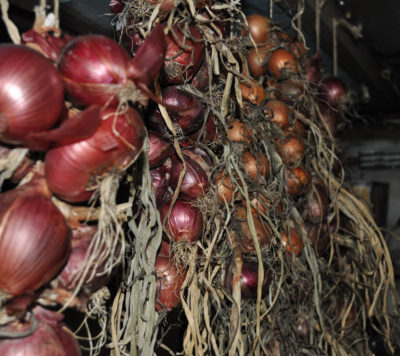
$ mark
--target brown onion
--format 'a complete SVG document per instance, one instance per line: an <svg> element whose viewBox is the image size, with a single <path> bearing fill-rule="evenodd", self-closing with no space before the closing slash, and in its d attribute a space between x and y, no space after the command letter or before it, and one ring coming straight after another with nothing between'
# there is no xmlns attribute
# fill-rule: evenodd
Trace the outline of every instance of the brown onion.
<svg viewBox="0 0 400 356"><path fill-rule="evenodd" d="M167 45L167 48L164 63L165 80L171 84L181 84L191 79L202 63L204 56L204 42L201 34L194 25L188 25L187 28L183 22L175 24L169 34L165 37Z"/></svg>
<svg viewBox="0 0 400 356"><path fill-rule="evenodd" d="M290 166L296 165L300 163L304 156L305 152L305 146L303 140L298 137L292 135L288 135L283 138L278 140L278 152L282 158L283 162Z"/></svg>
<svg viewBox="0 0 400 356"><path fill-rule="evenodd" d="M268 101L265 106L266 113L268 116L272 116L270 122L277 124L283 129L285 129L289 124L289 117L290 109L288 105L287 105L283 102L282 101L273 99Z"/></svg>
<svg viewBox="0 0 400 356"><path fill-rule="evenodd" d="M180 302L180 291L186 276L186 272L180 268L178 269L172 261L166 256L157 255L155 263L155 270L157 274L157 286L158 284L156 295L156 308L160 313L164 308L169 311L178 306Z"/></svg>
<svg viewBox="0 0 400 356"><path fill-rule="evenodd" d="M180 193L186 197L194 199L203 197L207 192L210 186L206 172L203 169L197 162L186 156L184 156L186 167L186 171L183 177L180 187ZM170 183L171 187L175 190L178 185L179 177L183 169L183 163L177 157L173 157L171 171Z"/></svg>
<svg viewBox="0 0 400 356"><path fill-rule="evenodd" d="M25 143L25 137L30 133L36 133L49 129L55 125L61 114L64 107L64 96L62 79L53 64L46 58L37 52L23 45L3 44L0 47L0 141L15 144Z"/></svg>
<svg viewBox="0 0 400 356"><path fill-rule="evenodd" d="M286 191L288 195L297 196L302 195L308 191L310 187L311 179L310 174L302 167L291 168L293 169L287 168L286 171Z"/></svg>
<svg viewBox="0 0 400 356"><path fill-rule="evenodd" d="M53 279L67 260L69 253L71 232L63 215L52 202L43 178L39 178L16 189L8 191L0 195L0 291L15 296L35 291Z"/></svg>
<svg viewBox="0 0 400 356"><path fill-rule="evenodd" d="M61 199L71 202L79 202L89 200L98 185L96 179L110 171L126 168L141 150L145 135L145 129L140 116L132 107L118 115L115 109L108 108L101 111L102 119L101 124L92 136L86 139L75 142L62 144L62 141L47 151L45 162L45 171L46 179L52 192Z"/></svg>
<svg viewBox="0 0 400 356"><path fill-rule="evenodd" d="M237 205L235 208L234 215L238 222L240 227L240 232L242 247L244 251L252 253L256 253L256 250L247 218L247 209L241 205ZM255 214L252 214L253 221L257 240L259 241L260 248L264 248L270 243L271 239L271 232L269 226L263 221Z"/></svg>
<svg viewBox="0 0 400 356"><path fill-rule="evenodd" d="M269 161L266 155L262 154L261 152L257 152L255 157L251 152L247 150L243 152L241 159L244 169L250 179L254 180L259 177L263 176L265 177L269 175Z"/></svg>
<svg viewBox="0 0 400 356"><path fill-rule="evenodd" d="M268 71L277 79L282 79L286 78L294 73L297 73L299 70L298 62L290 51L281 48L273 51L269 57L267 64Z"/></svg>
<svg viewBox="0 0 400 356"><path fill-rule="evenodd" d="M171 205L171 201L168 201L159 208L161 220L163 223L165 219L165 230L172 238L176 242L180 241L195 242L202 236L203 230L203 218L200 210L192 205L188 202L178 198L173 206L169 216L167 215Z"/></svg>
<svg viewBox="0 0 400 356"><path fill-rule="evenodd" d="M256 44L262 44L268 41L269 37L270 25L270 20L265 16L258 14L253 14L246 17L248 24L249 31Z"/></svg>
<svg viewBox="0 0 400 356"><path fill-rule="evenodd" d="M284 230L281 231L282 243L283 246L287 252L289 256L293 253L294 253L294 255L298 256L304 246L303 241L298 231L294 228L290 228L288 233Z"/></svg>
<svg viewBox="0 0 400 356"><path fill-rule="evenodd" d="M231 178L229 174L228 173L224 171L220 171L217 176L217 177L215 185L217 193L218 198L221 203L226 203L228 204L232 202L232 200L236 200L238 196L238 192L234 192L235 188Z"/></svg>
<svg viewBox="0 0 400 356"><path fill-rule="evenodd" d="M231 121L230 120L227 132L228 136L228 137L231 141L236 142L251 143L253 140L250 128L245 124L241 121L235 119Z"/></svg>
<svg viewBox="0 0 400 356"><path fill-rule="evenodd" d="M257 106L259 106L265 101L266 97L266 95L263 86L253 79L249 78L250 83L246 81L244 81L239 84L242 96L244 106L246 107L247 106L247 102Z"/></svg>
<svg viewBox="0 0 400 356"><path fill-rule="evenodd" d="M260 78L263 75L267 72L268 68L265 62L268 56L268 48L266 47L260 47L256 49L254 48L250 49L247 55L247 62L250 74L256 79Z"/></svg>
<svg viewBox="0 0 400 356"><path fill-rule="evenodd" d="M276 96L278 99L290 104L301 102L305 99L305 89L303 84L299 80L291 79L287 79L282 81L277 84L277 89Z"/></svg>

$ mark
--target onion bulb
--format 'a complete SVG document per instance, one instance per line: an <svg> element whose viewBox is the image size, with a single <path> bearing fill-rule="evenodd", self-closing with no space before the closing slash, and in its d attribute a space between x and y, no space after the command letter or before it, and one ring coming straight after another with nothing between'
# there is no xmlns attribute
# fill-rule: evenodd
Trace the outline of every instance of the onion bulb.
<svg viewBox="0 0 400 356"><path fill-rule="evenodd" d="M172 148L169 142L164 139L161 135L155 132L148 132L149 143L149 147L148 154L149 164L151 169L159 166L169 157L172 152Z"/></svg>
<svg viewBox="0 0 400 356"><path fill-rule="evenodd" d="M243 152L241 159L242 164L247 175L252 181L262 176L267 177L269 174L269 161L266 155L262 154L261 152L257 152L255 156L249 151L247 150Z"/></svg>
<svg viewBox="0 0 400 356"><path fill-rule="evenodd" d="M284 230L281 231L282 243L283 246L287 252L288 255L294 254L294 255L298 256L304 246L303 241L298 231L294 228L290 228L288 233Z"/></svg>
<svg viewBox="0 0 400 356"><path fill-rule="evenodd" d="M303 141L298 137L292 135L288 135L277 141L278 145L278 152L282 158L283 162L290 166L296 165L300 163L304 156L305 152L305 146Z"/></svg>
<svg viewBox="0 0 400 356"><path fill-rule="evenodd" d="M50 61L42 55L26 46L9 44L1 44L0 49L0 141L15 144L21 144L29 133L37 133L51 128L55 125L61 114L64 107L64 97L62 80L56 69Z"/></svg>
<svg viewBox="0 0 400 356"><path fill-rule="evenodd" d="M159 208L161 221L165 223L164 227L167 232L175 242L181 241L194 242L198 240L202 236L203 230L203 220L201 212L197 207L195 207L188 202L178 198L175 202L169 215L168 214L171 205L171 201L168 201Z"/></svg>
<svg viewBox="0 0 400 356"><path fill-rule="evenodd" d="M264 108L268 117L273 117L270 119L270 123L271 122L278 125L283 129L287 128L289 124L289 117L290 109L288 105L281 101L280 100L272 99L267 102Z"/></svg>
<svg viewBox="0 0 400 356"><path fill-rule="evenodd" d="M263 75L268 71L268 68L266 64L266 60L268 56L268 48L266 47L260 47L258 48L253 48L249 50L246 58L250 74L256 79L260 78Z"/></svg>
<svg viewBox="0 0 400 356"><path fill-rule="evenodd" d="M289 168L286 169L286 193L292 196L297 196L302 195L308 191L310 187L311 179L310 175L307 170L302 167L296 167L291 169Z"/></svg>
<svg viewBox="0 0 400 356"><path fill-rule="evenodd" d="M324 102L334 107L337 107L344 104L347 99L348 88L345 82L341 78L334 76L330 76L332 77L327 77L323 78L320 84L319 89L319 97L320 101Z"/></svg>
<svg viewBox="0 0 400 356"><path fill-rule="evenodd" d="M256 44L263 44L268 41L269 37L270 25L270 20L265 16L258 14L253 14L246 17L250 34L254 40Z"/></svg>
<svg viewBox="0 0 400 356"><path fill-rule="evenodd" d="M102 122L93 135L86 139L75 142L61 142L48 150L45 159L45 176L51 191L59 198L69 202L80 202L88 200L98 186L97 178L108 172L126 168L136 158L142 147L145 134L145 130L142 120L136 110L129 108L119 115L116 109L109 108L101 110Z"/></svg>
<svg viewBox="0 0 400 356"><path fill-rule="evenodd" d="M0 291L15 296L35 291L53 279L67 260L70 249L70 240L71 232L64 217L51 200L43 179L41 179L4 193L0 194Z"/></svg>
<svg viewBox="0 0 400 356"><path fill-rule="evenodd" d="M298 73L299 69L298 62L290 51L285 49L280 48L272 52L268 59L267 66L268 70L275 78L279 79L283 79L295 73Z"/></svg>

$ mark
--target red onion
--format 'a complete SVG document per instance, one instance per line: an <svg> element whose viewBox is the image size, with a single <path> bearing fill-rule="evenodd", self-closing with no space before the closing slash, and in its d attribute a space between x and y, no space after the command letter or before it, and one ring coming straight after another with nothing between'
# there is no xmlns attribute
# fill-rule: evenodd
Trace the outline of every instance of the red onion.
<svg viewBox="0 0 400 356"><path fill-rule="evenodd" d="M162 203L168 199L170 195L168 189L169 185L170 171L165 165L163 165L156 168L151 169L150 171L152 182L152 189L156 199L156 204L158 208Z"/></svg>
<svg viewBox="0 0 400 356"><path fill-rule="evenodd" d="M200 198L204 196L208 190L210 186L206 173L203 169L197 162L186 156L187 157L183 156L186 164L186 171L183 177L182 183L180 187L180 193L189 198ZM175 156L172 161L170 184L174 191L177 187L178 183L180 174L183 169L183 163Z"/></svg>
<svg viewBox="0 0 400 356"><path fill-rule="evenodd" d="M64 106L64 100L62 79L56 69L49 60L37 52L25 46L9 44L1 44L0 49L0 141L17 144L23 143L27 134L40 132L53 127L59 118Z"/></svg>
<svg viewBox="0 0 400 356"><path fill-rule="evenodd" d="M45 169L46 179L52 192L61 199L71 202L87 201L97 187L96 179L109 171L126 168L138 154L142 147L145 134L145 129L140 116L133 108L128 108L123 114L118 114L114 108L103 109L101 113L103 120L93 135L86 139L76 142L62 144L62 141L47 152L45 160Z"/></svg>
<svg viewBox="0 0 400 356"><path fill-rule="evenodd" d="M91 104L115 106L120 102L118 97L122 89L126 89L137 96L128 98L146 104L147 98L151 93L146 87L155 77L162 65L166 47L163 33L160 24L153 29L150 35L142 44L136 54L135 58L131 60L128 54L118 43L107 37L99 35L89 35L76 37L65 46L59 60L58 66L64 80L69 98L77 105L91 105ZM142 92L136 95L133 87L138 87Z"/></svg>
<svg viewBox="0 0 400 356"><path fill-rule="evenodd" d="M150 168L154 168L160 165L170 156L172 152L172 148L168 141L167 141L159 134L155 132L148 132L149 143L149 147L148 156Z"/></svg>
<svg viewBox="0 0 400 356"><path fill-rule="evenodd" d="M318 121L318 123L319 127L323 130L329 130L331 134L335 137L338 133L339 115L338 111L330 106L322 103L319 103L319 107L321 116L318 118L322 121Z"/></svg>
<svg viewBox="0 0 400 356"><path fill-rule="evenodd" d="M194 87L200 91L204 91L208 88L209 84L209 68L206 62L203 62L199 69L194 76L191 81L191 83Z"/></svg>
<svg viewBox="0 0 400 356"><path fill-rule="evenodd" d="M317 224L321 224L325 219L328 213L329 205L328 197L328 193L325 187L322 183L316 182L312 184L312 188L305 198L305 201L303 207L303 213L304 219L312 223Z"/></svg>
<svg viewBox="0 0 400 356"><path fill-rule="evenodd" d="M321 79L322 73L323 68L324 70L324 65L319 55L319 53L315 53L312 57L308 59L305 65L305 70L307 82L311 85L318 83Z"/></svg>
<svg viewBox="0 0 400 356"><path fill-rule="evenodd" d="M199 129L203 125L204 119L204 112L205 108L200 100L192 94L176 86L170 86L163 89L163 102L171 106L176 106L182 109L178 110L172 110L171 108L167 110L172 121L178 124L184 135L192 133ZM163 118L159 110L157 109L148 117L149 123L154 129L159 131L166 126Z"/></svg>
<svg viewBox="0 0 400 356"><path fill-rule="evenodd" d="M202 63L204 56L204 42L201 34L194 25L185 26L184 22L178 22L166 37L167 47L164 64L164 71L166 81L171 84L181 84L188 80L190 80Z"/></svg>
<svg viewBox="0 0 400 356"><path fill-rule="evenodd" d="M334 107L337 107L343 104L346 100L346 96L348 92L348 88L345 82L339 77L332 76L322 79L319 89L319 99L323 102L325 102Z"/></svg>
<svg viewBox="0 0 400 356"><path fill-rule="evenodd" d="M177 306L180 302L180 292L181 288L186 276L186 272L182 269L178 269L169 259L168 257L158 256L155 262L155 270L157 274L158 286L156 296L156 309L160 312L162 311L164 306L168 312L169 311Z"/></svg>
<svg viewBox="0 0 400 356"><path fill-rule="evenodd" d="M241 272L240 281L241 297L245 299L257 299L258 275L258 262L243 257L242 271ZM233 259L227 266L225 273L224 282L225 287L232 293L233 282L235 266L235 262ZM262 295L265 295L267 293L271 277L268 269L264 265L264 278L262 284Z"/></svg>
<svg viewBox="0 0 400 356"><path fill-rule="evenodd" d="M83 270L87 261L85 259L88 249L93 238L98 229L97 225L92 226L86 225L81 225L76 227L72 231L72 246L71 253L66 264L55 281L52 285L58 288L62 288L68 291L72 291L77 287L78 283L77 278ZM98 265L89 267L85 280L82 285L85 294L91 294L106 284L110 278L110 276L104 274L99 276L95 273L104 271L104 263L99 263Z"/></svg>
<svg viewBox="0 0 400 356"><path fill-rule="evenodd" d="M62 322L62 315L44 309L40 307L36 307L33 312L37 323L36 328L33 321L19 321L9 324L2 331L10 335L10 338L4 338L0 339L0 355L6 356L80 356L81 352L77 340ZM27 335L19 337L23 332Z"/></svg>
<svg viewBox="0 0 400 356"><path fill-rule="evenodd" d="M211 159L207 153L206 152L206 151L199 147L188 145L187 145L182 151L184 155L190 158L196 162L203 169L207 176L208 177L209 177L213 168L213 164ZM180 146L184 145L183 141Z"/></svg>
<svg viewBox="0 0 400 356"><path fill-rule="evenodd" d="M66 35L62 36L55 36L48 31L40 33L36 32L36 31L32 29L28 31L23 33L21 37L22 43L32 48L37 50L45 56L54 62L56 62L63 48L69 42L75 37Z"/></svg>
<svg viewBox="0 0 400 356"><path fill-rule="evenodd" d="M192 140L197 141L204 143L214 142L217 138L218 135L216 127L215 127L212 114L209 114L207 118L206 124L204 128L200 127L197 131L190 135L189 136Z"/></svg>
<svg viewBox="0 0 400 356"><path fill-rule="evenodd" d="M35 291L54 278L68 258L70 246L70 230L63 215L52 202L42 179L41 179L15 189L8 191L0 195L0 291L15 296Z"/></svg>
<svg viewBox="0 0 400 356"><path fill-rule="evenodd" d="M165 229L171 236L174 241L180 241L195 242L202 236L203 228L203 220L201 212L199 209L193 206L188 202L181 199L177 199L168 217L167 218L168 211L171 205L171 201L164 203L159 210L162 223L166 217L165 225Z"/></svg>
<svg viewBox="0 0 400 356"><path fill-rule="evenodd" d="M109 4L109 8L112 13L114 14L118 14L122 12L124 8L125 5L123 1L121 0L110 0Z"/></svg>

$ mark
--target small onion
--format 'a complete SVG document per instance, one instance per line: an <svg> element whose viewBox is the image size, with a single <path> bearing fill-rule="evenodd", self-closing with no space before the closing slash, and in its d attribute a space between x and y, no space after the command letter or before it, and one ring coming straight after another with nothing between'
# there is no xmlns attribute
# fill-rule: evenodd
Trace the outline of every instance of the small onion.
<svg viewBox="0 0 400 356"><path fill-rule="evenodd" d="M311 245L317 257L322 257L325 252L330 242L330 238L329 233L325 224L321 225L318 225L307 223L306 222L305 227L307 232L307 236L311 243Z"/></svg>
<svg viewBox="0 0 400 356"><path fill-rule="evenodd" d="M270 25L270 20L265 16L258 14L253 14L246 17L246 18L248 25L249 31L256 44L263 44L268 41L269 37Z"/></svg>
<svg viewBox="0 0 400 356"><path fill-rule="evenodd" d="M305 70L307 82L311 85L314 85L320 81L322 76L322 71L324 67L324 65L319 55L319 53L315 53L312 57L308 59L305 65Z"/></svg>
<svg viewBox="0 0 400 356"><path fill-rule="evenodd" d="M238 222L240 227L240 232L242 247L246 252L255 253L256 251L254 243L249 226L247 218L247 210L243 205L239 205L235 207L234 215ZM252 214L253 221L257 239L261 248L265 247L270 243L271 239L271 233L270 229L266 223L259 218L256 214Z"/></svg>
<svg viewBox="0 0 400 356"><path fill-rule="evenodd" d="M184 90L177 86L170 86L163 89L162 95L163 97L163 102L169 105L179 107L179 110L167 109L169 115L172 121L177 124L185 135L193 133L202 127L204 120L204 116L205 108L201 101L195 96L187 91ZM159 131L166 127L165 122L158 108L151 114L147 118L148 122L152 128Z"/></svg>
<svg viewBox="0 0 400 356"><path fill-rule="evenodd" d="M298 62L290 51L281 48L273 51L269 57L267 64L268 71L277 79L282 79L286 78L294 73L297 73L299 70Z"/></svg>
<svg viewBox="0 0 400 356"><path fill-rule="evenodd" d="M155 270L157 274L156 306L157 311L162 312L164 306L167 311L169 311L178 306L180 302L180 292L181 288L186 276L186 272L181 269L176 267L173 262L170 262L170 260L167 256L163 256L157 255L155 263Z"/></svg>
<svg viewBox="0 0 400 356"><path fill-rule="evenodd" d="M204 61L202 65L201 65L199 69L193 77L191 81L191 83L194 87L200 91L204 91L208 88L209 84L209 69L207 63Z"/></svg>
<svg viewBox="0 0 400 356"><path fill-rule="evenodd" d="M122 12L124 8L125 5L123 1L121 0L110 0L109 4L109 8L112 13L114 14L118 14Z"/></svg>
<svg viewBox="0 0 400 356"><path fill-rule="evenodd" d="M168 199L170 195L168 189L169 185L170 173L170 168L168 168L164 165L159 166L159 167L151 169L150 172L152 183L152 188L156 201L157 208L162 204L162 203Z"/></svg>
<svg viewBox="0 0 400 356"><path fill-rule="evenodd" d="M27 134L40 132L49 129L55 125L61 114L64 107L64 97L62 80L56 69L50 61L42 55L26 46L9 44L1 44L0 49L0 141L8 143L18 144L23 143Z"/></svg>
<svg viewBox="0 0 400 356"><path fill-rule="evenodd" d="M337 107L344 104L347 99L348 88L345 82L339 77L332 76L323 78L320 84L319 89L319 99L323 102L325 102L334 107Z"/></svg>
<svg viewBox="0 0 400 356"><path fill-rule="evenodd" d="M308 191L310 187L311 179L310 174L302 167L296 167L291 169L289 168L286 169L286 193L292 196L297 196L302 195Z"/></svg>
<svg viewBox="0 0 400 356"><path fill-rule="evenodd" d="M45 180L41 179L36 183L28 183L16 189L8 191L0 195L0 287L0 291L15 296L35 291L53 279L67 260L69 253L71 232L64 217L51 200L46 187L42 188Z"/></svg>
<svg viewBox="0 0 400 356"><path fill-rule="evenodd" d="M232 202L232 200L236 200L238 196L238 192L235 192L235 190L234 185L230 176L227 172L223 171L220 171L217 176L215 184L216 189L218 198L220 203L224 204L228 204Z"/></svg>
<svg viewBox="0 0 400 356"><path fill-rule="evenodd" d="M148 154L149 164L151 169L161 165L170 156L172 152L172 148L170 144L159 134L155 132L148 132L149 144L149 149Z"/></svg>
<svg viewBox="0 0 400 356"><path fill-rule="evenodd" d="M320 112L321 115L319 117L320 121L318 121L318 125L322 130L329 131L334 137L338 135L338 126L340 119L338 111L332 107L331 106L321 103L317 106L319 106Z"/></svg>
<svg viewBox="0 0 400 356"><path fill-rule="evenodd" d="M250 128L241 121L235 119L231 121L230 120L227 132L228 136L228 137L231 141L236 142L249 143L253 141L252 134Z"/></svg>
<svg viewBox="0 0 400 356"><path fill-rule="evenodd" d="M176 24L165 38L167 43L167 48L164 63L165 80L171 84L181 84L188 80L190 80L199 68L202 63L204 56L204 42L201 34L194 25L185 26L184 23L180 22Z"/></svg>
<svg viewBox="0 0 400 356"><path fill-rule="evenodd" d="M294 228L290 228L288 233L284 230L281 231L282 243L283 246L287 252L288 257L289 256L293 253L294 253L295 257L296 255L297 257L302 250L304 245L303 241L298 231Z"/></svg>
<svg viewBox="0 0 400 356"><path fill-rule="evenodd" d="M266 104L264 108L268 116L273 116L270 120L271 123L277 124L283 129L287 128L289 124L289 117L290 109L288 105L287 105L283 102L282 101L273 99L274 100L269 100Z"/></svg>
<svg viewBox="0 0 400 356"><path fill-rule="evenodd" d="M254 105L259 106L265 101L266 97L265 91L262 85L261 85L256 81L253 79L249 79L250 83L246 81L244 81L239 84L242 96L244 106L246 107L248 105L245 103L250 103Z"/></svg>
<svg viewBox="0 0 400 356"><path fill-rule="evenodd" d="M277 84L277 90L276 95L277 99L281 100L289 104L298 103L302 102L305 97L305 89L303 84L299 80L291 79L287 79L282 81Z"/></svg>
<svg viewBox="0 0 400 356"><path fill-rule="evenodd" d="M140 116L133 108L129 108L124 112L118 115L115 109L108 108L101 111L103 120L93 135L86 139L75 142L62 144L62 142L48 150L45 160L45 171L46 179L52 192L61 199L71 202L79 202L88 200L92 195L98 184L95 179L109 171L126 168L141 150L145 135L145 129Z"/></svg>
<svg viewBox="0 0 400 356"><path fill-rule="evenodd" d="M289 166L298 165L304 157L305 151L305 145L303 141L298 137L292 135L284 136L284 138L277 141L278 145L278 152L282 158L283 162Z"/></svg>
<svg viewBox="0 0 400 356"><path fill-rule="evenodd" d="M269 169L270 165L267 156L259 152L254 156L251 152L247 150L243 152L241 159L244 169L250 179L253 180L262 176L267 177L269 174Z"/></svg>
<svg viewBox="0 0 400 356"><path fill-rule="evenodd" d="M258 279L258 270L259 266L257 262L247 258L243 257L243 260L240 278L240 283L241 297L249 300L257 298ZM229 264L228 262L226 269L224 277L224 286L228 289L231 294L233 290L234 276L235 272L235 263L234 258ZM265 265L264 268L264 278L261 285L261 291L263 297L267 293L269 285L271 278L270 272Z"/></svg>
<svg viewBox="0 0 400 356"><path fill-rule="evenodd" d="M180 241L195 242L202 236L203 230L203 218L200 210L192 205L188 202L178 198L173 206L169 216L167 215L171 205L171 201L168 201L159 208L161 220L163 223L165 219L165 230L172 238L176 242Z"/></svg>
<svg viewBox="0 0 400 356"><path fill-rule="evenodd" d="M186 167L186 171L183 177L182 182L180 186L180 193L186 197L194 199L203 197L207 192L210 186L206 172L203 169L197 162L186 156L184 156ZM183 164L179 158L174 157L172 161L171 173L170 182L171 187L175 190L177 188L180 175L183 169Z"/></svg>
<svg viewBox="0 0 400 356"><path fill-rule="evenodd" d="M214 142L217 139L218 135L217 129L214 124L213 115L210 113L207 118L205 126L203 125L204 126L198 129L198 130L188 136L192 139L192 140L197 141L204 143Z"/></svg>
<svg viewBox="0 0 400 356"><path fill-rule="evenodd" d="M306 128L302 122L298 119L292 119L291 121L290 119L288 126L284 128L284 132L285 136L294 136L305 137L307 132Z"/></svg>
<svg viewBox="0 0 400 356"><path fill-rule="evenodd" d="M247 57L247 62L250 74L256 79L260 78L263 75L268 71L268 68L266 64L266 60L268 56L268 48L266 47L260 47L258 48L253 48L249 50L246 59Z"/></svg>
<svg viewBox="0 0 400 356"><path fill-rule="evenodd" d="M304 219L314 224L322 224L326 217L328 213L329 208L328 193L326 188L322 182L313 182L310 192L306 195L304 203L302 208L303 210L303 215Z"/></svg>
<svg viewBox="0 0 400 356"><path fill-rule="evenodd" d="M213 168L213 163L210 157L207 153L206 151L199 147L195 146L188 146L182 150L183 154L187 156L193 160L198 164L199 164L206 174L208 178L209 177ZM183 142L181 142L182 146Z"/></svg>

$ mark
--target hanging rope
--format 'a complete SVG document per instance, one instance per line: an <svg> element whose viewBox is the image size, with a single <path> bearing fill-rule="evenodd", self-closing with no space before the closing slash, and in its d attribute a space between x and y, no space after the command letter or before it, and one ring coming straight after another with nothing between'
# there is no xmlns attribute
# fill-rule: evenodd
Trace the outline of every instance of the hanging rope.
<svg viewBox="0 0 400 356"><path fill-rule="evenodd" d="M326 2L326 0L315 0L315 23L316 43L316 52L319 53L320 49L320 21L322 9Z"/></svg>
<svg viewBox="0 0 400 356"><path fill-rule="evenodd" d="M345 26L351 33L354 37L356 39L362 38L362 26L360 25L353 25L343 18L338 19L333 17L332 21L332 25L333 45L333 75L336 76L338 75L338 62L337 35L337 27L341 25Z"/></svg>
<svg viewBox="0 0 400 356"><path fill-rule="evenodd" d="M301 19L304 12L305 7L305 3L304 0L299 0L298 3L298 10L294 17L292 18L291 23L292 28L297 32L298 38L305 46L306 44L305 38L304 36L301 29L302 25ZM297 19L297 26L295 23Z"/></svg>
<svg viewBox="0 0 400 356"><path fill-rule="evenodd" d="M19 32L16 26L11 20L8 16L8 14L9 4L7 0L0 0L1 9L2 15L3 20L5 24L9 35L14 44L20 44L21 40Z"/></svg>
<svg viewBox="0 0 400 356"><path fill-rule="evenodd" d="M269 12L269 16L272 21L273 17L273 10L274 0L270 0L269 5L270 5Z"/></svg>

